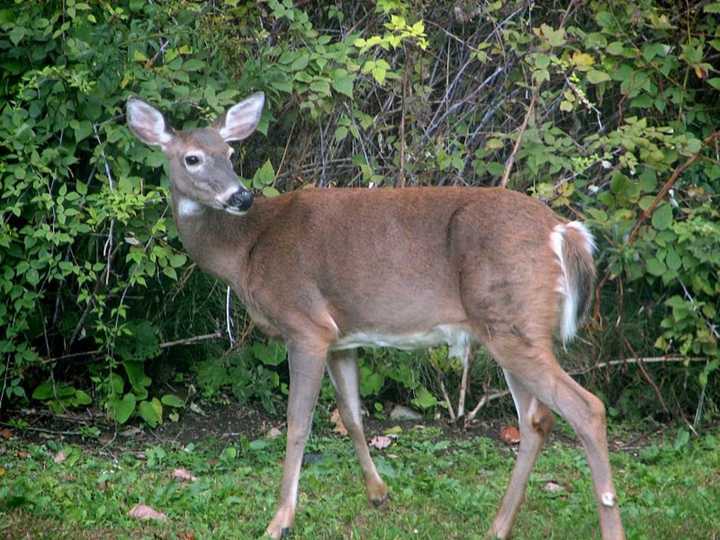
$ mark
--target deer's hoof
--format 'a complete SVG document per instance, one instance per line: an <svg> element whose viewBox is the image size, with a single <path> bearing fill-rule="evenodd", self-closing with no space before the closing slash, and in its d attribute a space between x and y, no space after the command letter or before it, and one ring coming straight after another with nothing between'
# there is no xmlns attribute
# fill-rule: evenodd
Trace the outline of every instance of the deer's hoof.
<svg viewBox="0 0 720 540"><path fill-rule="evenodd" d="M389 499L389 495L386 493L381 496L374 497L370 498L370 502L375 508L379 508L385 505Z"/></svg>

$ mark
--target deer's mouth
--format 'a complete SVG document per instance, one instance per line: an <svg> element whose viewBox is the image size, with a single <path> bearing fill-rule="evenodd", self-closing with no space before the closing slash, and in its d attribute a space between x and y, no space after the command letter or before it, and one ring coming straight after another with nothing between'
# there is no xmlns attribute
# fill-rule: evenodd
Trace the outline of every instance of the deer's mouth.
<svg viewBox="0 0 720 540"><path fill-rule="evenodd" d="M247 214L247 210L242 210L238 208L231 206L224 206L223 209L226 212L232 215L239 216L243 216Z"/></svg>

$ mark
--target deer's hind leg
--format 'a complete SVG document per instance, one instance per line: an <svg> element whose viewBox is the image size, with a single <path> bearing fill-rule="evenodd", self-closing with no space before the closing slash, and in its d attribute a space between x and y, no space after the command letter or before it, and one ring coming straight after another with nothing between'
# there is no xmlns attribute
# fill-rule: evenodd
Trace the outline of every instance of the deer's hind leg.
<svg viewBox="0 0 720 540"><path fill-rule="evenodd" d="M591 471L603 540L620 540L625 538L612 479L607 442L605 408L602 402L572 379L559 365L552 351L551 339L531 340L527 336L499 335L487 341L486 345L500 366L512 375L512 379L520 383L531 395L567 420L583 444Z"/></svg>
<svg viewBox="0 0 720 540"><path fill-rule="evenodd" d="M521 439L517 459L507 489L488 536L505 539L509 537L516 516L524 497L529 477L541 449L554 424L554 416L548 407L539 401L508 371L504 370L505 377L517 410Z"/></svg>

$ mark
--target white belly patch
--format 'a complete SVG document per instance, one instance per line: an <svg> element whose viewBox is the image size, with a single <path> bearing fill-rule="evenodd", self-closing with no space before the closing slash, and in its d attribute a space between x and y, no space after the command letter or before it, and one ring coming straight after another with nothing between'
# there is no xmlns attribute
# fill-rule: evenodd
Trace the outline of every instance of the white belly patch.
<svg viewBox="0 0 720 540"><path fill-rule="evenodd" d="M471 336L464 327L452 325L438 325L426 332L405 334L386 334L381 332L371 331L355 332L339 338L332 347L333 350L343 350L361 347L387 347L405 350L421 349L444 344L448 345L450 357L464 358L470 346Z"/></svg>

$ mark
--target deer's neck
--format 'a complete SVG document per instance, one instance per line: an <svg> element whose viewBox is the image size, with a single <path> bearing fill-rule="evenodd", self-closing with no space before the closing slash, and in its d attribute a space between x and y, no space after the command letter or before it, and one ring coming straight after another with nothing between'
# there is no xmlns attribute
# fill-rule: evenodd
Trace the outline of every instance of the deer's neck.
<svg viewBox="0 0 720 540"><path fill-rule="evenodd" d="M175 192L172 195L173 213L180 238L184 248L201 269L232 286L237 291L244 288L244 278L248 254L257 236L256 229L249 223L255 220L248 215L244 216L234 216L223 211L201 205Z"/></svg>

